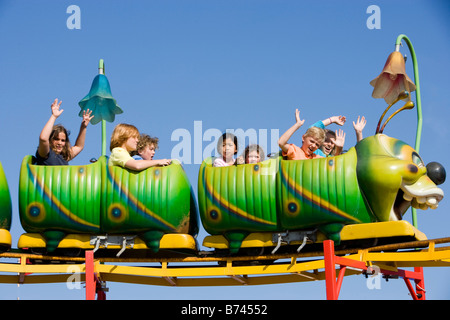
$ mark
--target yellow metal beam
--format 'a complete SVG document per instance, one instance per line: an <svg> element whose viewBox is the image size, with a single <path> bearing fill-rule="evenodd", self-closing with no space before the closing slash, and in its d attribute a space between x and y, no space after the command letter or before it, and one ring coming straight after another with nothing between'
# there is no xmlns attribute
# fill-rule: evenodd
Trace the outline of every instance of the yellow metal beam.
<svg viewBox="0 0 450 320"><path fill-rule="evenodd" d="M104 264L99 264L96 268L96 272L102 274L102 279L105 274L119 274L143 276L156 277L175 277L179 280L180 277L202 277L225 276L254 275L260 275L290 273L296 273L324 268L323 258L319 260L309 261L295 264L287 263L264 265L236 266L228 266L224 267L220 266L183 266L168 268L160 267L140 267Z"/></svg>

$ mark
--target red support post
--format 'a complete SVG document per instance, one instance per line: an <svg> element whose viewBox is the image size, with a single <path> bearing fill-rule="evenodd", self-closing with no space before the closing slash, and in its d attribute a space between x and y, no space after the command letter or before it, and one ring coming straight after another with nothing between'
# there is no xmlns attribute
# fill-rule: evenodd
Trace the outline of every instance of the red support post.
<svg viewBox="0 0 450 320"><path fill-rule="evenodd" d="M367 266L364 262L337 256L335 255L334 242L331 240L326 240L323 242L324 254L325 275L327 298L329 300L337 300L339 296L340 291L347 267L351 267L356 268L363 270L367 270ZM340 265L340 271L336 280L336 265Z"/></svg>
<svg viewBox="0 0 450 320"><path fill-rule="evenodd" d="M417 295L416 297L416 293L409 279L410 278L403 278L404 281L411 295L414 300L418 300Z"/></svg>
<svg viewBox="0 0 450 320"><path fill-rule="evenodd" d="M339 273L338 275L336 291L337 289L337 297L339 296L340 290L342 285L343 279L344 278L347 266L342 266L341 264Z"/></svg>
<svg viewBox="0 0 450 320"><path fill-rule="evenodd" d="M102 282L100 280L95 273L96 290L97 298L97 300L106 300L106 295L102 286Z"/></svg>
<svg viewBox="0 0 450 320"><path fill-rule="evenodd" d="M414 280L416 285L416 295L419 301L420 300L426 300L425 293L424 276L423 271L423 267L415 267L414 270L417 274L418 272L418 279L416 279Z"/></svg>
<svg viewBox="0 0 450 320"><path fill-rule="evenodd" d="M338 291L338 286L336 282L335 256L334 246L334 242L331 240L326 240L323 242L324 256L325 274L326 288L326 292L327 300L337 300L339 295Z"/></svg>
<svg viewBox="0 0 450 320"><path fill-rule="evenodd" d="M86 294L86 300L95 300L96 290L96 284L94 272L94 252L91 250L87 250L85 253L85 272Z"/></svg>

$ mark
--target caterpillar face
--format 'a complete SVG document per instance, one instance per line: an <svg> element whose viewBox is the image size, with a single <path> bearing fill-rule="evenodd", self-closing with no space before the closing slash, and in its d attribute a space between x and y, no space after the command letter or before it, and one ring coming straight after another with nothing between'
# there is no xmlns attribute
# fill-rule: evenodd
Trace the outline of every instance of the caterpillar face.
<svg viewBox="0 0 450 320"><path fill-rule="evenodd" d="M358 159L357 168L358 183L371 209L380 221L401 220L404 213L411 206L425 210L429 208L435 209L443 198L444 193L427 175L427 169L420 156L412 147L401 141L382 134L377 134L361 141L356 147Z"/></svg>

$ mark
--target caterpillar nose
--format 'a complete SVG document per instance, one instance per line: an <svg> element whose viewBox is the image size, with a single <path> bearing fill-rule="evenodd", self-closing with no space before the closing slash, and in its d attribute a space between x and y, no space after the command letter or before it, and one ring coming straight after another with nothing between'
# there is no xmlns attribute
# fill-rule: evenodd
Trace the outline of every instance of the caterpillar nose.
<svg viewBox="0 0 450 320"><path fill-rule="evenodd" d="M428 177L437 185L441 184L445 181L446 177L446 173L445 169L440 163L436 162L431 162L426 165L427 173Z"/></svg>

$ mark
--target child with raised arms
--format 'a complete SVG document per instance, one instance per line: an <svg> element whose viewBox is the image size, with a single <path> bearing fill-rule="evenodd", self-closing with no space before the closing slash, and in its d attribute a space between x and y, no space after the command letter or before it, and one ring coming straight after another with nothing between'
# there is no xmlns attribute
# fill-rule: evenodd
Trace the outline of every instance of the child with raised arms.
<svg viewBox="0 0 450 320"><path fill-rule="evenodd" d="M299 147L294 144L287 143L289 140L296 131L303 125L305 120L300 120L300 113L298 109L296 109L295 114L296 123L290 128L279 138L278 143L282 151L282 155L287 157L288 160L300 160L307 159L322 158L322 156L313 153L321 146L325 139L325 134L323 129L316 127L310 127L302 137L302 145L303 146Z"/></svg>
<svg viewBox="0 0 450 320"><path fill-rule="evenodd" d="M52 114L42 130L39 137L39 144L36 153L36 164L41 165L68 165L70 160L74 159L84 148L87 127L93 116L91 116L92 111L89 110L83 111L83 115L79 133L74 146L70 144L68 131L60 124L55 125L56 119L61 115L64 110L60 108L62 102L55 99L51 106L51 110Z"/></svg>

